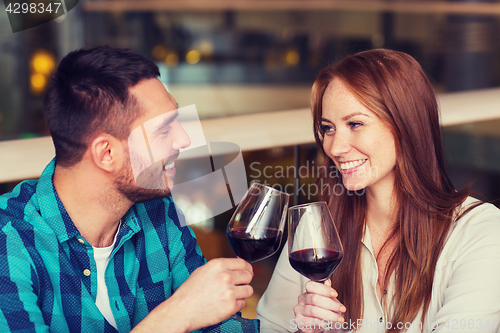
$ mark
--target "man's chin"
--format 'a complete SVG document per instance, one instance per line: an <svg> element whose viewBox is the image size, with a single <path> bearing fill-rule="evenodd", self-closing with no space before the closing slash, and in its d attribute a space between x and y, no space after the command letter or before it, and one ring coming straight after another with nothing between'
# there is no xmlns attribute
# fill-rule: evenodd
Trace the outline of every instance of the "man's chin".
<svg viewBox="0 0 500 333"><path fill-rule="evenodd" d="M169 191L174 187L175 181L175 175L167 175L165 172L164 175L164 183L166 187Z"/></svg>
<svg viewBox="0 0 500 333"><path fill-rule="evenodd" d="M163 164L160 161L146 168L135 177L130 167L123 169L115 181L117 190L130 201L135 203L148 201L167 197L171 195L170 189L173 187L175 179L175 172L169 172L163 168Z"/></svg>
<svg viewBox="0 0 500 333"><path fill-rule="evenodd" d="M140 179L136 180L132 178L118 179L115 184L118 191L131 202L136 203L148 201L167 197L171 195L169 184L165 182L166 180L160 178L159 176L155 182L147 181L146 183L143 178L141 183ZM172 182L173 185L173 179Z"/></svg>
<svg viewBox="0 0 500 333"><path fill-rule="evenodd" d="M130 201L136 203L144 202L153 200L165 198L171 195L171 194L169 189L155 189L157 190L139 188L138 186L134 188L128 188L124 189L124 188L119 189L122 194Z"/></svg>
<svg viewBox="0 0 500 333"><path fill-rule="evenodd" d="M122 192L124 194L132 201L138 203L167 197L171 195L171 189L173 188L175 180L175 176L164 174L162 179L155 182L149 182L141 185L146 185L146 187L140 186L136 184L133 188L129 188L128 191Z"/></svg>

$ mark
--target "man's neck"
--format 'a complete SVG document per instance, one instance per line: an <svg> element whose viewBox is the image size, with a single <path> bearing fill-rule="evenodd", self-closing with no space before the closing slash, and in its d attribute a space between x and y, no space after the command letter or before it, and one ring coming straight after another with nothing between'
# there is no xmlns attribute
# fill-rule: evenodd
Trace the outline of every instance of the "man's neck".
<svg viewBox="0 0 500 333"><path fill-rule="evenodd" d="M115 191L112 180L104 174L98 170L87 169L83 166L77 166L70 168L64 168L57 166L54 173L53 182L58 195L70 217L82 236L94 247L103 247L110 246L113 242L120 220L133 204Z"/></svg>

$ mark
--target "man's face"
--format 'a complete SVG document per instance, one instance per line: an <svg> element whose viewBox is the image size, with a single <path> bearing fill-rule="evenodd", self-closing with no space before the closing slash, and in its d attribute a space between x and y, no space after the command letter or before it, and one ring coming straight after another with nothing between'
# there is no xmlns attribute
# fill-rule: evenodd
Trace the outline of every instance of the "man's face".
<svg viewBox="0 0 500 333"><path fill-rule="evenodd" d="M140 107L145 113L131 124L131 132L127 143L128 147L127 158L116 180L118 190L134 202L144 201L167 196L174 184L175 172L175 161L179 154L179 150L190 146L190 140L186 133L177 119L178 112L175 100L166 90L162 83L157 79L145 80L130 88L130 92L135 96Z"/></svg>

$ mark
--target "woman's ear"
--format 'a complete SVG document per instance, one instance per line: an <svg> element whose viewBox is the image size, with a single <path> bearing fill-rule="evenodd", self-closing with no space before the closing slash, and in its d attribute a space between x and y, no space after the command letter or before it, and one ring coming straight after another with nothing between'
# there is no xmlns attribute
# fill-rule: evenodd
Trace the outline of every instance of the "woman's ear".
<svg viewBox="0 0 500 333"><path fill-rule="evenodd" d="M121 141L107 134L103 134L96 137L91 143L89 148L92 160L95 166L107 172L113 172L119 170L124 160L123 151L124 153L123 145Z"/></svg>

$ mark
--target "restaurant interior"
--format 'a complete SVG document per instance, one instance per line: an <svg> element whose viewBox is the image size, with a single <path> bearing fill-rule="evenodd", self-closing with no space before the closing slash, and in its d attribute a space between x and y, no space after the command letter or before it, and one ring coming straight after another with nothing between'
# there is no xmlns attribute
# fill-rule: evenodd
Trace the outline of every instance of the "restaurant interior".
<svg viewBox="0 0 500 333"><path fill-rule="evenodd" d="M0 10L0 194L10 191L22 180L38 177L54 153L43 115L43 95L51 74L60 59L72 50L106 45L130 49L154 61L160 68L161 80L181 107L195 104L208 142L232 142L241 148L248 183L256 180L288 192L294 204L319 200L316 184L317 170L324 160L314 145L309 107L311 86L322 68L349 54L376 48L386 48L406 52L418 60L433 83L440 102L447 163L455 186L460 189L472 182L472 190L485 200L500 199L500 87L500 1L369 0L80 0L71 10L49 22L14 33L3 3ZM235 208L215 216L208 207L207 196L195 195L178 203L187 215L196 215L201 222L191 224L206 259L235 256L226 238L226 226ZM242 312L245 317L253 319L258 300L267 286L279 253L253 265L255 276L252 283L255 292Z"/></svg>

